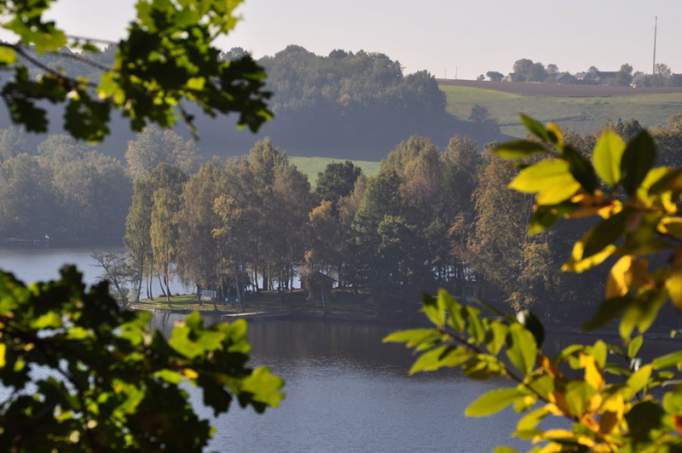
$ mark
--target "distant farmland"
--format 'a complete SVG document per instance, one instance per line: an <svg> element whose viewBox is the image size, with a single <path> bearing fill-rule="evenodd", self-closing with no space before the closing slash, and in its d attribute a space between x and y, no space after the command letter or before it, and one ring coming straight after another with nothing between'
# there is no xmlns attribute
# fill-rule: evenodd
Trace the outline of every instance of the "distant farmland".
<svg viewBox="0 0 682 453"><path fill-rule="evenodd" d="M301 172L307 176L310 183L313 187L316 182L318 174L324 170L328 164L336 162L344 162L346 159L340 159L320 157L289 156L290 162L296 166ZM370 161L351 160L356 166L360 167L366 176L373 176L377 174L380 166L380 162Z"/></svg>
<svg viewBox="0 0 682 453"><path fill-rule="evenodd" d="M468 117L472 107L477 104L486 107L492 116L501 126L504 133L517 136L524 133L518 121L518 112L524 112L545 121L555 121L564 127L583 133L590 133L603 128L611 121L636 119L646 126L653 126L665 123L670 116L682 112L682 89L635 89L623 87L562 85L556 84L461 81L441 81L439 86L446 94L448 102L448 111L460 117Z"/></svg>

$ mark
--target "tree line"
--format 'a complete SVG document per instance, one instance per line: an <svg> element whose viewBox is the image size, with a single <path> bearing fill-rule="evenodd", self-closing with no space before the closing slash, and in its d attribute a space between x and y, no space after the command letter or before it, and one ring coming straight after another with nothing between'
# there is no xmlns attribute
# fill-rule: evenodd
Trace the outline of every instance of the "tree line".
<svg viewBox="0 0 682 453"><path fill-rule="evenodd" d="M187 113L193 116L201 140L196 143L204 155L240 155L246 153L257 140L269 137L281 147L294 150L300 155L339 157L352 159L375 160L383 158L396 144L412 135L429 136L440 146L445 146L450 136L455 134L469 137L483 143L503 138L495 123L478 123L451 115L446 108L446 98L433 75L425 71L405 75L399 61L380 53L335 50L326 55L317 55L299 46L291 45L273 55L260 58L257 63L267 70L266 90L272 94L269 105L275 116L263 126L257 134L233 130L237 117L210 117L197 106L187 105ZM82 61L82 55L63 48L59 54L30 54L49 67L74 75L98 76L100 70ZM103 152L121 159L128 140L133 139L124 117L114 113L109 129L113 132L98 148ZM83 54L99 67L112 67L117 48L112 45L97 54ZM46 110L52 132L61 131L65 123L58 108L47 105ZM220 54L220 61L248 61L250 57L243 49L235 48ZM186 138L190 137L188 129L179 124L174 131ZM12 121L4 112L0 112L0 125L7 125ZM32 68L30 76L37 76L42 70Z"/></svg>
<svg viewBox="0 0 682 453"><path fill-rule="evenodd" d="M6 244L40 240L62 243L118 243L124 231L124 219L130 204L132 188L126 168L118 159L95 152L66 135L51 135L35 146L17 127L0 130L0 242Z"/></svg>
<svg viewBox="0 0 682 453"><path fill-rule="evenodd" d="M125 153L125 161L104 154L64 134L53 134L41 141L16 126L0 130L0 243L19 244L38 241L58 244L119 245L125 232L125 220L131 205L133 181L157 167L162 162L170 163L188 174L196 169L201 159L195 141L184 139L175 132L150 126L128 143Z"/></svg>
<svg viewBox="0 0 682 453"><path fill-rule="evenodd" d="M315 271L335 278L338 286L374 296L378 301L414 300L419 291L443 287L459 294L474 290L481 296L504 300L517 307L536 304L540 313L559 319L569 316L577 301L594 300L593 285L575 285L575 275L549 272L565 260L565 245L576 237L583 225L561 226L546 236L528 237L524 234L531 214L530 200L505 188L514 170L467 138L455 137L442 150L428 139L416 136L402 142L383 160L379 174L369 178L350 162L330 165L315 181L314 188L271 141L260 141L245 157L202 160L195 143L167 130L148 128L127 145L126 165L76 144L63 136L54 136L32 148L14 128L0 132L2 155L0 183L2 237L42 238L44 234L72 239L90 237L97 243L125 240L128 256L100 256L119 296L128 297L132 286L134 299L151 296L152 278L170 295L170 281L176 277L200 290L215 289L221 297L237 298L245 291L290 290ZM666 165L680 165L677 151L682 143L682 121L679 116L651 131L659 146L659 160ZM595 144L595 137L566 134L575 147L587 154ZM642 129L637 121L617 122L611 126L628 139ZM550 311L547 300L563 300L567 305L555 303Z"/></svg>
<svg viewBox="0 0 682 453"><path fill-rule="evenodd" d="M505 80L515 82L539 82L569 84L624 86L647 87L682 87L682 75L674 73L668 65L661 63L657 64L654 72L650 74L639 71L635 71L632 65L625 63L616 71L603 71L593 65L586 70L575 73L563 71L555 64L545 64L524 58L516 61L511 72L506 75L498 71L491 70L484 75L479 76L478 80L488 80L498 82Z"/></svg>

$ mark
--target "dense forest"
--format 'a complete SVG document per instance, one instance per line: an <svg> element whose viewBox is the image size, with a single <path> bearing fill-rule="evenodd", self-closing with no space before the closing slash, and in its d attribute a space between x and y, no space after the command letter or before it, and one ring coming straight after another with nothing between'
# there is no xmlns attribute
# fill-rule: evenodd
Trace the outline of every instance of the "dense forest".
<svg viewBox="0 0 682 453"><path fill-rule="evenodd" d="M399 62L383 54L360 51L356 53L336 50L325 56L319 56L299 46L289 46L272 56L265 56L257 62L268 72L267 88L273 95L269 106L275 115L256 135L247 130L235 131L236 117L211 118L197 108L188 107L188 113L194 115L200 141L196 143L203 155L243 155L259 140L268 136L284 149L299 155L324 156L366 160L379 160L401 141L412 135L427 136L440 146L445 146L452 135L466 136L481 143L485 143L503 138L495 123L481 123L455 117L447 112L445 95L439 88L435 77L425 71L405 75ZM99 75L97 68L79 61L79 56L66 49L59 55L37 56L52 68L59 68L69 74L83 74L94 77ZM110 137L100 146L102 152L119 158L132 136L124 119L114 114L112 120ZM100 53L86 56L98 65L105 67L112 65L115 49L111 47ZM60 111L45 104L53 131L61 131ZM224 54L222 58L237 61L246 54L244 50L236 48ZM0 127L10 125L5 108L0 113ZM190 135L186 128L178 126L175 131L188 139Z"/></svg>

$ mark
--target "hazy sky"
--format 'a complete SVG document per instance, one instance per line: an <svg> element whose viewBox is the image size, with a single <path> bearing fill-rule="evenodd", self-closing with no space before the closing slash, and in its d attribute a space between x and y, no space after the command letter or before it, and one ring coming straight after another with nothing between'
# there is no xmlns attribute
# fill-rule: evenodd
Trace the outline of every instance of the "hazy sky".
<svg viewBox="0 0 682 453"><path fill-rule="evenodd" d="M401 62L409 72L425 68L438 76L454 77L456 69L460 78L472 78L491 69L507 73L516 59L525 57L548 64L555 63L563 70L578 71L596 65L603 70L616 70L623 62L629 62L639 70L651 71L654 15L660 16L658 61L669 64L675 72L682 72L682 0L391 0L247 0L241 11L243 21L229 38L220 43L224 47L241 46L259 56L276 52L289 44L298 44L323 55L336 48L382 52ZM120 37L133 14L133 0L59 0L52 14L69 33L113 39Z"/></svg>

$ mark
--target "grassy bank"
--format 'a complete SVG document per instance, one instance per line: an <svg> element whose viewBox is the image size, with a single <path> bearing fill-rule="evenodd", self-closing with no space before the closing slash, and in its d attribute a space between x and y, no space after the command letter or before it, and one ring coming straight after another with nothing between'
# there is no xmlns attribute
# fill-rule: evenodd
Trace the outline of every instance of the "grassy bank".
<svg viewBox="0 0 682 453"><path fill-rule="evenodd" d="M502 127L503 132L510 135L521 136L524 132L518 120L518 112L523 112L544 121L556 121L560 126L582 133L590 133L603 129L610 121L636 119L646 126L653 126L665 123L670 116L682 112L682 92L620 95L608 96L567 96L529 95L476 87L441 84L441 88L447 96L447 108L450 113L466 118L474 105L478 104L488 109L491 115Z"/></svg>
<svg viewBox="0 0 682 453"><path fill-rule="evenodd" d="M168 302L165 298L144 299L131 307L138 310L169 311L179 313L186 313L197 311L209 314L240 317L307 315L312 316L326 316L350 319L376 319L378 311L377 307L367 295L343 291L335 291L325 308L319 301L307 300L304 292L299 290L288 293L264 292L253 294L247 294L244 299L243 305L201 301L194 295L173 295Z"/></svg>

